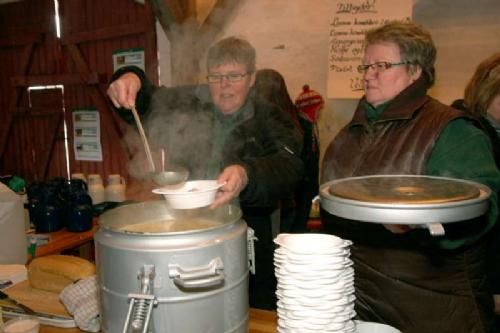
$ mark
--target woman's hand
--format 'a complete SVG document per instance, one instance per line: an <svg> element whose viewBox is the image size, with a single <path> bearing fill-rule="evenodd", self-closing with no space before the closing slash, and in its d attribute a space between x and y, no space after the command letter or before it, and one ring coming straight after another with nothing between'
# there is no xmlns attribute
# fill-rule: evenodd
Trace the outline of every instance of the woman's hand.
<svg viewBox="0 0 500 333"><path fill-rule="evenodd" d="M108 88L107 93L112 102L117 109L121 107L129 109L135 106L135 102L137 94L141 87L141 82L139 77L135 74L130 72L122 75L116 80L112 82Z"/></svg>
<svg viewBox="0 0 500 333"><path fill-rule="evenodd" d="M493 294L494 302L494 310L496 315L500 315L500 294L495 294L494 296Z"/></svg>
<svg viewBox="0 0 500 333"><path fill-rule="evenodd" d="M395 234L403 234L413 229L408 225L392 224L384 224L384 227L388 230Z"/></svg>
<svg viewBox="0 0 500 333"><path fill-rule="evenodd" d="M240 192L245 188L248 183L248 177L245 169L240 165L230 165L224 169L218 178L218 183L225 183L225 185L220 188L216 195L216 199L210 207L212 209L220 206L226 203L239 196Z"/></svg>

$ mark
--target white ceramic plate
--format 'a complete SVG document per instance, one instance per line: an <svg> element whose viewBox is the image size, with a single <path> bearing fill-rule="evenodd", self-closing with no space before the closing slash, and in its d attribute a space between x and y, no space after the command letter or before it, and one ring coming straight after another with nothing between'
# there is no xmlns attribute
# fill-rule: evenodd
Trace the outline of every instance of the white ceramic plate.
<svg viewBox="0 0 500 333"><path fill-rule="evenodd" d="M274 240L275 243L283 247L287 250L299 254L322 254L335 253L339 248L343 248L351 245L351 242L335 236L327 234L314 234L310 233L304 234L293 234L281 233Z"/></svg>
<svg viewBox="0 0 500 333"><path fill-rule="evenodd" d="M355 320L356 326L356 333L402 333L399 330L391 326L379 323L371 322L367 322Z"/></svg>

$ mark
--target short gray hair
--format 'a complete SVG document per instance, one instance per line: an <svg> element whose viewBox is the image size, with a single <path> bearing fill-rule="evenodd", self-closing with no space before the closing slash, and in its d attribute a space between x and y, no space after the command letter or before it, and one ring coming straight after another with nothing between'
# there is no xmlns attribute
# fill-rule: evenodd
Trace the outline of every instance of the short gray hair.
<svg viewBox="0 0 500 333"><path fill-rule="evenodd" d="M235 63L244 64L248 72L251 73L255 72L256 68L256 52L253 46L246 40L234 36L222 39L209 48L207 59L207 69L229 63Z"/></svg>
<svg viewBox="0 0 500 333"><path fill-rule="evenodd" d="M421 67L423 73L426 77L428 82L428 87L433 86L435 79L435 63L437 51L434 43L431 34L421 26L413 22L400 22L394 21L368 31L365 36L365 40L366 46L383 42L391 42L396 44L400 50L401 60L409 62L410 70L412 65Z"/></svg>

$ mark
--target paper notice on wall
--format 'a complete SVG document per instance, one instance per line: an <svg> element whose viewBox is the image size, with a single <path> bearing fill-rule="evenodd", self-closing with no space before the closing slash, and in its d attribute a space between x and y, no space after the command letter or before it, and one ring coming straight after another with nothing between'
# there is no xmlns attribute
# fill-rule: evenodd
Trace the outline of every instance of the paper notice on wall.
<svg viewBox="0 0 500 333"><path fill-rule="evenodd" d="M74 148L75 160L94 161L102 161L102 150L100 137L100 119L98 110L86 110L74 110L72 114L73 118Z"/></svg>
<svg viewBox="0 0 500 333"><path fill-rule="evenodd" d="M131 48L133 49L118 50L113 53L113 67L115 71L122 67L129 66L136 66L140 68L145 72L145 54L143 48Z"/></svg>
<svg viewBox="0 0 500 333"><path fill-rule="evenodd" d="M391 21L411 21L413 0L355 0L347 1L335 0L335 10L329 22L328 86L327 93L329 98L359 99L363 94L363 86L362 75L357 71L357 66L361 64L364 51L364 36L366 31Z"/></svg>

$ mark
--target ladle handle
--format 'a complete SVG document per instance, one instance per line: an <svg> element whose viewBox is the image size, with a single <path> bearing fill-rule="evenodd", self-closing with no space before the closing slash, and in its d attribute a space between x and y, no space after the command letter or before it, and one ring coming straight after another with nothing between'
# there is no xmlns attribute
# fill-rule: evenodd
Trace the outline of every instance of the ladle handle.
<svg viewBox="0 0 500 333"><path fill-rule="evenodd" d="M155 165L152 156L149 144L146 136L139 116L137 110L135 106L132 106L131 109L133 115L141 137L145 150L148 161L150 165L151 171L154 172L155 170Z"/></svg>

